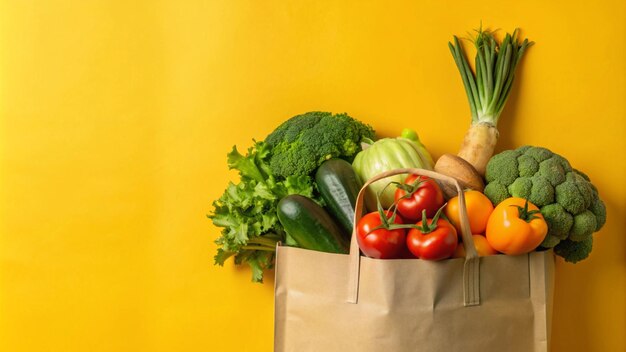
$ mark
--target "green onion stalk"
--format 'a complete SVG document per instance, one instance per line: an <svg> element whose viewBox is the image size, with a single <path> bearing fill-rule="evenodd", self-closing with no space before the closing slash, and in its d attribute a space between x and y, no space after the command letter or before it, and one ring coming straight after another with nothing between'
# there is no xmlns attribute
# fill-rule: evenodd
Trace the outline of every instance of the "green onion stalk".
<svg viewBox="0 0 626 352"><path fill-rule="evenodd" d="M514 30L512 34L507 33L501 44L496 40L493 32L480 28L472 40L476 48L475 67L473 71L470 66L465 51L458 37L454 36L454 44L449 42L449 47L461 75L471 110L471 126L465 135L460 151L457 155L473 166L480 175L484 176L486 165L493 154L498 137L497 123L511 91L515 75L515 70L527 48L534 44L525 39L520 43L518 39L518 29Z"/></svg>

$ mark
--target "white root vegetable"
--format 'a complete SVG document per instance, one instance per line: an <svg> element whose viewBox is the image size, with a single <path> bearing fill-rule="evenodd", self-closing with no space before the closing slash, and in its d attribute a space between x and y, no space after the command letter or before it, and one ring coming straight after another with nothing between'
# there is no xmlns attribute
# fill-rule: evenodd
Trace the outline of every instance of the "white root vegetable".
<svg viewBox="0 0 626 352"><path fill-rule="evenodd" d="M473 41L476 48L475 67L474 71L470 66L465 53L458 38L454 36L454 44L448 43L451 51L462 78L470 106L472 118L471 125L466 134L458 156L472 165L478 175L484 176L486 165L493 154L499 135L497 128L497 123L511 90L515 74L515 69L526 49L534 43L525 39L519 44L517 28L511 35L507 33L502 43L498 43L491 31L479 29ZM468 178L468 171L464 163L452 162L450 156L439 158L435 166L435 170L448 172L448 176ZM445 167L439 163L445 162Z"/></svg>

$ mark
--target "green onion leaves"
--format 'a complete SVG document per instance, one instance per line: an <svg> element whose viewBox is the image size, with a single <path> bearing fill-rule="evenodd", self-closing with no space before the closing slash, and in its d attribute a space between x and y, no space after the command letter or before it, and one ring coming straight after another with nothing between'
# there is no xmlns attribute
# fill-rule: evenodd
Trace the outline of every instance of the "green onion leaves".
<svg viewBox="0 0 626 352"><path fill-rule="evenodd" d="M525 39L519 44L517 28L512 34L507 33L501 44L494 38L494 33L481 28L476 30L477 34L472 40L476 48L475 72L470 66L458 37L454 36L454 43L449 43L449 47L462 78L470 106L472 117L472 123L486 123L496 126L512 87L515 69L526 49L534 43Z"/></svg>

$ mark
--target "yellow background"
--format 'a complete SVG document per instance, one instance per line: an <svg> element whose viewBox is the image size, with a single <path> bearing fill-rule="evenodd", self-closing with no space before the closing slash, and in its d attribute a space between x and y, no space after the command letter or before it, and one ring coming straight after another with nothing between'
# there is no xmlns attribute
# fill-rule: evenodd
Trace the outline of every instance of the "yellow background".
<svg viewBox="0 0 626 352"><path fill-rule="evenodd" d="M447 47L448 40L480 25L512 30L517 25L536 43L525 57L510 100L501 120L499 150L527 144L542 145L562 154L591 177L607 203L609 221L597 236L591 258L574 266L558 260L553 333L554 351L623 351L626 345L626 258L625 253L626 181L626 4L622 1L352 1L43 1L0 1L0 351L270 351L272 347L272 275L268 273L265 285L251 284L248 269L212 266L217 231L204 216L235 173L227 171L225 155L234 144L247 148L252 138L261 139L286 118L312 109L347 113L373 125L382 136L396 135L404 127L415 128L434 156L456 151L469 122L469 109L459 76Z"/></svg>

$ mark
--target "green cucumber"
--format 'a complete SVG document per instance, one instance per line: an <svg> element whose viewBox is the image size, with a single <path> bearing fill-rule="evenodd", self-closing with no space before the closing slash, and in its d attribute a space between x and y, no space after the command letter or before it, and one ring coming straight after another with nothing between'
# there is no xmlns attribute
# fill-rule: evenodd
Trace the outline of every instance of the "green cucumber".
<svg viewBox="0 0 626 352"><path fill-rule="evenodd" d="M341 227L347 239L351 236L354 226L355 204L361 184L351 164L344 160L340 159L331 159L321 164L316 173L315 180L322 197L327 205L327 209L331 215L335 218Z"/></svg>
<svg viewBox="0 0 626 352"><path fill-rule="evenodd" d="M294 239L301 248L325 252L336 253L348 253L348 245L342 235L338 226L324 209L312 200L303 196L294 194L284 197L278 204L277 211L278 219L290 237Z"/></svg>

